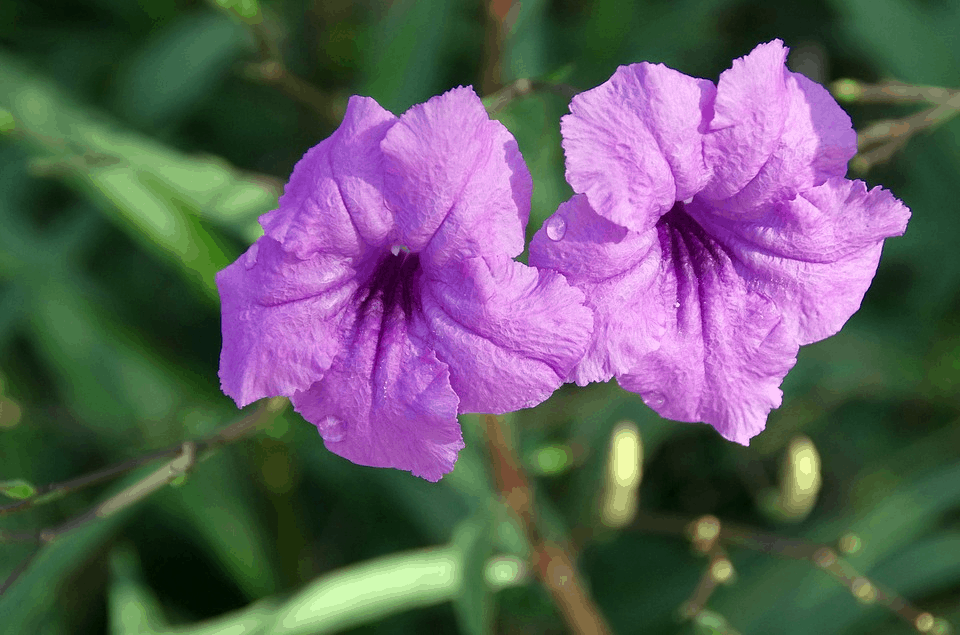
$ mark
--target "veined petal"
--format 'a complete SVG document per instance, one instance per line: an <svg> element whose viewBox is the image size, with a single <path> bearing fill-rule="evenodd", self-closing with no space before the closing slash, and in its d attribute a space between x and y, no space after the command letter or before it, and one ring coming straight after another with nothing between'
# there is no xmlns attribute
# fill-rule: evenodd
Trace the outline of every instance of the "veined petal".
<svg viewBox="0 0 960 635"><path fill-rule="evenodd" d="M635 231L647 230L678 201L692 196L702 188L710 176L702 151L702 127L711 118L715 88L710 81L690 77L661 65L642 63L619 68L606 83L574 97L570 105L571 113L561 120L567 179L576 192L586 194L590 204L601 216Z"/></svg>
<svg viewBox="0 0 960 635"><path fill-rule="evenodd" d="M687 209L702 225L736 257L740 274L751 282L751 286L776 301L783 314L798 321L800 344L815 342L836 333L853 313L857 311L877 269L884 238L904 234L910 211L889 192L878 187L868 191L863 182L834 178L795 197L764 209L763 214L753 220L740 222L713 214L705 207L694 204Z"/></svg>
<svg viewBox="0 0 960 635"><path fill-rule="evenodd" d="M642 396L647 404L663 417L683 421L701 421L713 425L725 438L744 444L763 429L769 411L780 405L782 396L779 386L784 376L795 363L798 348L796 332L782 317L774 302L752 288L739 274L729 253L682 210L675 210L663 218L657 228L664 261L656 300L665 302L667 311L666 330L658 349L646 356L626 374L617 377L621 386Z"/></svg>
<svg viewBox="0 0 960 635"><path fill-rule="evenodd" d="M304 260L284 251L281 245L265 235L251 246L245 254L218 274L216 280L222 303L223 346L220 365L221 388L242 407L263 397L280 395L291 396L298 390L304 390L324 375L341 347L341 326L350 312L350 300L358 285L348 259L326 254L315 254Z"/></svg>
<svg viewBox="0 0 960 635"><path fill-rule="evenodd" d="M386 157L386 197L396 216L401 244L416 252L420 252L425 266L443 266L448 259L491 254L518 256L524 249L524 229L529 216L532 180L513 137L501 123L490 120L473 89L460 87L407 110L380 145Z"/></svg>
<svg viewBox="0 0 960 635"><path fill-rule="evenodd" d="M386 318L373 316L359 322L352 340L322 379L307 390L294 395L293 402L297 411L318 427L327 449L359 465L397 468L434 482L452 470L459 451L464 445L457 417L458 399L451 386L449 370L423 342L412 321L398 313Z"/></svg>
<svg viewBox="0 0 960 635"><path fill-rule="evenodd" d="M583 294L572 287L557 273L525 266L504 256L488 256L463 260L425 274L422 299L423 313L431 334L431 343L441 361L449 365L452 385L460 397L460 412L482 412L501 413L537 405L559 387L583 354L592 329L592 313L583 304Z"/></svg>
<svg viewBox="0 0 960 635"><path fill-rule="evenodd" d="M660 266L660 246L655 232L632 232L599 216L590 206L585 195L577 195L560 206L533 238L530 248L530 265L556 270L564 275L570 284L584 292L587 306L594 310L594 329L587 351L568 379L582 385L596 381L607 381L616 374L627 372L644 355L657 348L663 334L666 314L656 285Z"/></svg>
<svg viewBox="0 0 960 635"><path fill-rule="evenodd" d="M779 39L758 46L746 56L734 60L732 67L721 74L717 89L713 118L704 139L704 156L713 173L713 178L700 194L711 200L724 200L741 191L759 172L779 145L790 108L785 65L787 50Z"/></svg>
<svg viewBox="0 0 960 635"><path fill-rule="evenodd" d="M347 256L358 256L383 243L394 228L394 221L383 200L383 159L379 144L398 119L369 97L352 96L349 101L343 121L335 133L309 150L296 165L279 203L279 208L262 216L260 222L268 236L281 243L284 249L304 258L315 252Z"/></svg>

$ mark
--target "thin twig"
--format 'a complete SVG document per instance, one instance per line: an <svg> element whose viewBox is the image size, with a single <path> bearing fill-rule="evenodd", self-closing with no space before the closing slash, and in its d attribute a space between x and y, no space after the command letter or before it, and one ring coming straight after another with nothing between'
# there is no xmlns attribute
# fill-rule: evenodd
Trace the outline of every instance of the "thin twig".
<svg viewBox="0 0 960 635"><path fill-rule="evenodd" d="M154 451L135 458L74 479L38 487L36 495L13 503L0 506L0 516L25 510L36 505L51 501L64 495L104 482L162 458L174 457L182 453L184 444L181 442L164 449ZM266 401L254 411L232 424L225 427L208 437L193 442L198 455L241 438L275 416L281 410L286 407L286 399L275 398Z"/></svg>
<svg viewBox="0 0 960 635"><path fill-rule="evenodd" d="M508 443L499 417L494 415L482 415L498 488L505 502L519 518L531 546L530 564L548 590L571 631L580 634L604 634L612 632L582 583L573 560L564 545L544 539L537 520L533 499L534 493L514 448Z"/></svg>
<svg viewBox="0 0 960 635"><path fill-rule="evenodd" d="M891 80L875 84L868 84L849 79L841 79L834 82L831 86L832 92L842 101L866 104L886 104L927 103L936 105L946 103L960 92L941 87L913 85Z"/></svg>
<svg viewBox="0 0 960 635"><path fill-rule="evenodd" d="M211 436L196 442L187 441L177 445L101 471L94 474L44 488L46 495L35 496L6 507L8 513L25 509L55 492L60 495L92 485L127 472L156 459L173 454L179 455L160 468L87 511L54 528L44 529L32 534L7 532L0 532L0 542L25 541L40 543L17 567L0 587L0 595L7 591L28 567L40 550L40 545L53 542L67 533L95 520L108 517L154 493L190 470L197 462L206 459L218 448L243 438L274 417L288 405L285 398L273 398L266 401L253 412L234 423L223 428Z"/></svg>
<svg viewBox="0 0 960 635"><path fill-rule="evenodd" d="M337 125L341 122L345 109L345 102L325 93L308 81L290 70L283 61L279 44L269 29L265 18L248 24L258 45L261 62L246 64L243 68L244 75L251 79L274 86L289 97L314 111L322 120L331 125Z"/></svg>
<svg viewBox="0 0 960 635"><path fill-rule="evenodd" d="M834 95L842 102L872 104L926 103L932 106L921 111L900 119L873 122L857 134L858 153L851 161L850 167L855 172L864 173L874 166L889 160L904 146L910 138L918 133L944 123L960 113L960 91L937 87L911 85L893 81L876 84L865 84L849 79L841 79L830 85Z"/></svg>
<svg viewBox="0 0 960 635"><path fill-rule="evenodd" d="M830 546L800 539L786 538L747 527L722 523L712 516L707 516L694 520L674 516L642 514L638 517L634 524L635 529L656 533L691 536L695 545L705 523L715 526L715 541L783 557L810 562L830 575L848 589L855 598L865 603L877 603L887 608L920 632L929 632L936 622L930 613L919 610L894 592L880 587L859 573Z"/></svg>
<svg viewBox="0 0 960 635"><path fill-rule="evenodd" d="M490 115L495 115L508 105L512 101L538 93L552 93L570 100L581 91L576 88L567 84L522 78L514 81L486 98L488 102L487 110Z"/></svg>

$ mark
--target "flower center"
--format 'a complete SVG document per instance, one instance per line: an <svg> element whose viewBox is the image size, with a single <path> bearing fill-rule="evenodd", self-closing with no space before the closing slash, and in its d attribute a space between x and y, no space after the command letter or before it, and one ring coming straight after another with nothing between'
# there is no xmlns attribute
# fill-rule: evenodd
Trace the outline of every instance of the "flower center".
<svg viewBox="0 0 960 635"><path fill-rule="evenodd" d="M420 262L419 255L402 249L395 249L381 258L367 284L357 292L362 295L358 317L364 319L377 299L382 306L381 318L385 319L399 309L406 318L410 318L415 310L420 309L420 301L418 285L420 274Z"/></svg>

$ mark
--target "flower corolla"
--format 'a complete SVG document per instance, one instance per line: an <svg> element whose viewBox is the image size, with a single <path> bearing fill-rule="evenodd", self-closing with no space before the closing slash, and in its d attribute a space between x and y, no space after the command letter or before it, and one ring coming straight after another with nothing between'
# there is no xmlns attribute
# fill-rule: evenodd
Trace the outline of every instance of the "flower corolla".
<svg viewBox="0 0 960 635"><path fill-rule="evenodd" d="M241 407L265 396L289 396L296 410L317 426L329 450L358 464L403 469L434 482L451 470L463 443L457 413L502 413L539 404L561 384L585 350L592 328L592 312L583 305L584 295L555 272L528 267L512 259L524 250L524 229L529 216L532 181L513 137L499 122L490 120L472 88L457 88L395 116L368 97L351 97L341 127L298 161L277 209L260 218L265 234L216 278L222 302L223 345L220 368L221 388Z"/></svg>
<svg viewBox="0 0 960 635"><path fill-rule="evenodd" d="M718 84L647 62L620 67L606 83L576 96L561 124L567 177L576 194L545 222L531 243L530 264L555 269L585 293L595 313L594 333L586 354L568 379L581 384L615 378L666 419L709 422L726 438L744 444L763 429L769 411L781 404L780 383L795 363L798 347L833 335L859 307L875 273L885 238L904 233L910 211L887 191L845 178L847 162L856 153L856 137L849 118L823 87L785 67L787 49L779 40L760 45L721 74Z"/></svg>

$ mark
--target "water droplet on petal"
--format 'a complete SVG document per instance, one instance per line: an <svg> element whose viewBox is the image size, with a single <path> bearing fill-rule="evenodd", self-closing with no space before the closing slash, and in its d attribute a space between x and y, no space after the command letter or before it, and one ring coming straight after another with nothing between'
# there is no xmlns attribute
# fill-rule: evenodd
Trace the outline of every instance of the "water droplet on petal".
<svg viewBox="0 0 960 635"><path fill-rule="evenodd" d="M346 431L346 427L344 421L336 416L328 415L316 424L325 442L336 442L340 441L344 438Z"/></svg>
<svg viewBox="0 0 960 635"><path fill-rule="evenodd" d="M554 215L546 221L545 230L547 237L554 241L559 241L564 237L566 229L566 224L564 219L560 216Z"/></svg>
<svg viewBox="0 0 960 635"><path fill-rule="evenodd" d="M665 403L665 399L663 395L659 393L651 393L645 396L644 395L644 400L647 405L655 409L661 407Z"/></svg>
<svg viewBox="0 0 960 635"><path fill-rule="evenodd" d="M259 242L254 242L247 251L244 256L244 261L243 263L246 269L249 270L256 264L258 255L259 247Z"/></svg>

